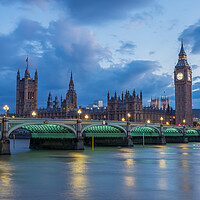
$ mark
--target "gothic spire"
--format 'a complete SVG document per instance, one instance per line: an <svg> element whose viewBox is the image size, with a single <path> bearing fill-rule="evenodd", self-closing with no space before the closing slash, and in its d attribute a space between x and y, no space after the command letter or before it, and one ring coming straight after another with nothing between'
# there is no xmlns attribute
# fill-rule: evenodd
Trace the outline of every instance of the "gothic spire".
<svg viewBox="0 0 200 200"><path fill-rule="evenodd" d="M73 81L72 70L71 72L71 76L69 85L69 89L74 90L74 85Z"/></svg>
<svg viewBox="0 0 200 200"><path fill-rule="evenodd" d="M71 73L70 83L73 84L73 81L72 70Z"/></svg>
<svg viewBox="0 0 200 200"><path fill-rule="evenodd" d="M186 60L186 55L183 44L183 40L182 38L181 45L181 49L179 54L179 58L180 60L184 59ZM182 59L180 59L180 58L181 58Z"/></svg>

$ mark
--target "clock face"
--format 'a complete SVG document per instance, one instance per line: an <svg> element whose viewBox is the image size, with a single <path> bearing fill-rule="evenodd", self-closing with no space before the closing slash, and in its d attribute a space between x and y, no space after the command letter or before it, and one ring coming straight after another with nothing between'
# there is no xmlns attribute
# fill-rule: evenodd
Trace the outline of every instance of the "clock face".
<svg viewBox="0 0 200 200"><path fill-rule="evenodd" d="M183 78L183 73L179 72L177 75L177 79L180 80L184 79Z"/></svg>
<svg viewBox="0 0 200 200"><path fill-rule="evenodd" d="M191 74L192 73L188 72L188 81L191 81Z"/></svg>

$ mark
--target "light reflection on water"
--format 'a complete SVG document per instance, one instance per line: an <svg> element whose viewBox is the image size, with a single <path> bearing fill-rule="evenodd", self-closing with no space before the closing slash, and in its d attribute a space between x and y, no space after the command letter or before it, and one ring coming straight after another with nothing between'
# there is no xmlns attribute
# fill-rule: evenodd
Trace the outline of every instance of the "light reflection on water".
<svg viewBox="0 0 200 200"><path fill-rule="evenodd" d="M2 198L2 197L6 199L8 199L12 197L13 196L12 191L13 193L14 184L13 186L13 181L12 176L13 178L12 170L13 172L13 167L12 167L7 159L3 159L2 158L2 161L0 157L0 198ZM7 158L7 156L5 157Z"/></svg>
<svg viewBox="0 0 200 200"><path fill-rule="evenodd" d="M66 180L69 181L70 181L71 186L71 190L72 196L73 196L77 199L83 199L87 197L88 197L88 193L89 181L86 174L88 169L87 162L87 160L88 156L78 152L69 153L69 155L73 157L73 162L70 162L69 164L71 171L72 171L70 180ZM66 195L67 197L67 194Z"/></svg>
<svg viewBox="0 0 200 200"><path fill-rule="evenodd" d="M200 152L199 143L183 144L169 144L165 146L156 146L146 145L144 149L139 145L132 148L103 148L97 147L93 153L90 147L83 151L32 151L27 148L28 143L27 140L16 140L16 144L11 156L0 156L0 199L17 199L21 200L28 199L51 199L58 200L63 199L78 200L85 199L90 200L97 199L181 199L185 200L190 199L199 199L200 193L199 187L200 183Z"/></svg>

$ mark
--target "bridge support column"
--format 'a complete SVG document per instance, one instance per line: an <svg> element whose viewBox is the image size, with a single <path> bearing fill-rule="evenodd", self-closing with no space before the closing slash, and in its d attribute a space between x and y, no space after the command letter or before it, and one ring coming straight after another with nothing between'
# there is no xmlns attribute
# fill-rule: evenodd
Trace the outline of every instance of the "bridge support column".
<svg viewBox="0 0 200 200"><path fill-rule="evenodd" d="M165 145L166 143L166 139L164 135L163 129L163 125L161 123L160 128L159 141L159 142L161 145Z"/></svg>
<svg viewBox="0 0 200 200"><path fill-rule="evenodd" d="M183 141L181 142L186 143L188 143L188 137L186 135L186 130L184 125L183 128Z"/></svg>
<svg viewBox="0 0 200 200"><path fill-rule="evenodd" d="M128 120L127 125L127 146L129 147L133 147L133 143L131 133L130 123Z"/></svg>
<svg viewBox="0 0 200 200"><path fill-rule="evenodd" d="M8 120L7 118L3 118L2 121L2 137L0 141L0 155L8 155L12 154L10 152L10 141L8 137Z"/></svg>
<svg viewBox="0 0 200 200"><path fill-rule="evenodd" d="M76 149L79 150L84 150L84 139L81 132L82 129L81 120L77 120L77 145Z"/></svg>

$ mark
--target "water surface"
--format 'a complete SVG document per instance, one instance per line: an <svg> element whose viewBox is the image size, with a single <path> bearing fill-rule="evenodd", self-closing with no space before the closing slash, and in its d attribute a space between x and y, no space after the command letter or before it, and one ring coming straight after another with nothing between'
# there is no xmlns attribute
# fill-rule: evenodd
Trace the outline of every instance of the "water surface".
<svg viewBox="0 0 200 200"><path fill-rule="evenodd" d="M9 199L15 200L50 199L56 200L63 199L76 200L125 199L181 199L185 200L192 199L200 199L200 143L178 144L169 144L165 146L158 146L148 145L144 148L139 145L132 148L123 148L117 147L103 148L95 148L94 153L89 147L84 151L52 151L42 150L44 151L31 150L28 148L29 140L16 140L15 148L13 148L13 141L11 141L11 146L12 156L0 156L0 199L4 200Z"/></svg>

